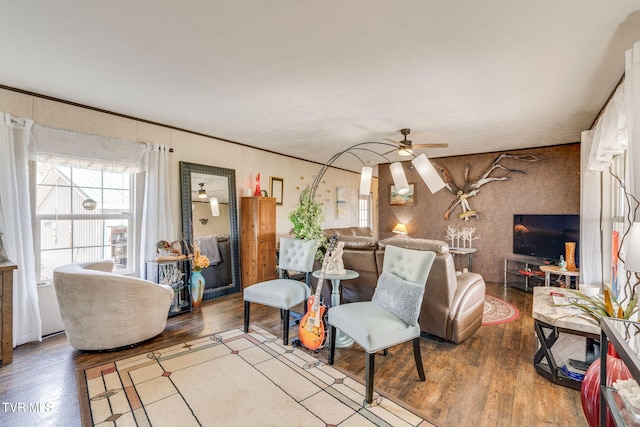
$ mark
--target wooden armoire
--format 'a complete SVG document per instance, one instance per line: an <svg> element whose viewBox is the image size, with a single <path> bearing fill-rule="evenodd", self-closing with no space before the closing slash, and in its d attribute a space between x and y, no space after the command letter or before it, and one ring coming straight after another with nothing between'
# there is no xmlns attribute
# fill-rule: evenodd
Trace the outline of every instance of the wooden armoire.
<svg viewBox="0 0 640 427"><path fill-rule="evenodd" d="M240 238L242 285L246 287L264 281L277 278L276 263L276 199L267 197L241 197L240 210Z"/></svg>

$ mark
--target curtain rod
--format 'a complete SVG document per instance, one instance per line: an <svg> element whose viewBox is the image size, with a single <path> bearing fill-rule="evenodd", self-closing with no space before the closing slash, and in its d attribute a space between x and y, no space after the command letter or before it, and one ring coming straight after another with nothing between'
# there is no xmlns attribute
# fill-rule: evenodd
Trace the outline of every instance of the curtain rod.
<svg viewBox="0 0 640 427"><path fill-rule="evenodd" d="M140 141L134 141L117 137L107 136L94 134L90 134L85 132L74 130L67 129L58 127L45 125L35 122L34 123L35 126L41 128L51 129L53 130L71 134L81 134L86 135L97 138L111 139L133 144L140 144L146 146L150 142ZM174 153L174 148L170 147L168 149L169 153ZM15 118L11 118L13 122L18 122ZM158 149L160 150L163 149L159 146ZM165 144L160 144L161 145Z"/></svg>

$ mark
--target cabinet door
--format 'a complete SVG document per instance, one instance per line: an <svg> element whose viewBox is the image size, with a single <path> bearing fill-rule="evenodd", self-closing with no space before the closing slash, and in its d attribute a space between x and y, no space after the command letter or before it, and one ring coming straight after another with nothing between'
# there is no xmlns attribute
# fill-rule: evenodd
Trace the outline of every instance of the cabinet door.
<svg viewBox="0 0 640 427"><path fill-rule="evenodd" d="M275 211L275 198L265 198L260 200L259 217L258 247L259 267L258 281L270 280L276 277L276 254Z"/></svg>
<svg viewBox="0 0 640 427"><path fill-rule="evenodd" d="M257 282L255 272L258 270L256 257L257 253L256 244L258 232L255 222L257 212L255 198L251 197L241 197L240 214L241 218L240 225L240 239L242 284L244 288Z"/></svg>

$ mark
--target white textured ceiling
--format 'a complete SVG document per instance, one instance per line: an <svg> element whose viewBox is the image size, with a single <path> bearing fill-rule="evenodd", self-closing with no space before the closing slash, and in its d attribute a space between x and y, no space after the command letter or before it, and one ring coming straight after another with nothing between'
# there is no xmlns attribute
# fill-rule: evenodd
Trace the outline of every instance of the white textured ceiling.
<svg viewBox="0 0 640 427"><path fill-rule="evenodd" d="M293 0L111 1L105 2L0 0L0 32L3 42L0 64L0 84L316 161L324 162L338 151L359 142L401 138L399 129L409 127L414 143L448 142L449 149L427 149L427 156L436 157L578 142L582 131L589 127L624 72L624 51L640 38L640 0L418 0L406 1L372 0L325 1Z"/></svg>

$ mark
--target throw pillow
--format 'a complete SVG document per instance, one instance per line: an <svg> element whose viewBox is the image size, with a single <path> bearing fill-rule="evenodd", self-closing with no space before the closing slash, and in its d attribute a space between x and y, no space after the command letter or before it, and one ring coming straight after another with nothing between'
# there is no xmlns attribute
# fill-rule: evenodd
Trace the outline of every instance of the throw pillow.
<svg viewBox="0 0 640 427"><path fill-rule="evenodd" d="M411 326L415 326L418 320L424 292L425 288L417 283L407 281L392 273L383 271L378 280L372 301L376 304L395 315L406 323Z"/></svg>

